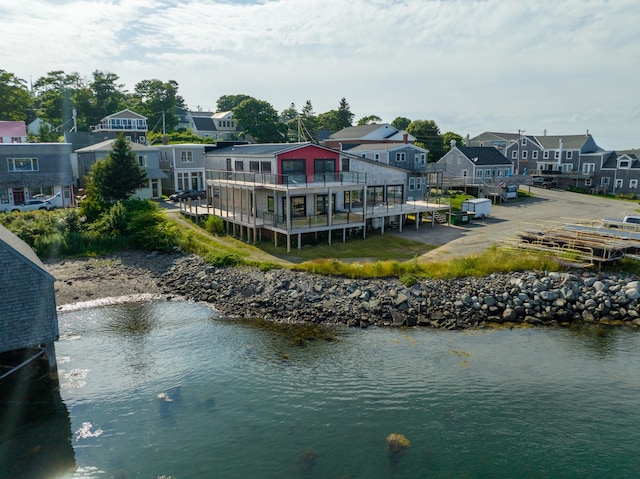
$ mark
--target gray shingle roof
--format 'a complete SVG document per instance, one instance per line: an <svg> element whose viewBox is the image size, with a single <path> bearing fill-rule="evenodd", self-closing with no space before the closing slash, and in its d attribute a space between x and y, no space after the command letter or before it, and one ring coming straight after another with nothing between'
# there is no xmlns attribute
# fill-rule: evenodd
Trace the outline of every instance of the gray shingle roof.
<svg viewBox="0 0 640 479"><path fill-rule="evenodd" d="M369 124L367 125L363 125L348 127L341 130L330 135L328 139L337 140L360 139L373 132L383 128L389 128L389 137L399 131L390 125L386 124Z"/></svg>
<svg viewBox="0 0 640 479"><path fill-rule="evenodd" d="M506 165L511 166L514 164L508 159L497 149L493 147L458 147L459 150L467 157L473 161L474 157L478 159L474 163L477 165Z"/></svg>

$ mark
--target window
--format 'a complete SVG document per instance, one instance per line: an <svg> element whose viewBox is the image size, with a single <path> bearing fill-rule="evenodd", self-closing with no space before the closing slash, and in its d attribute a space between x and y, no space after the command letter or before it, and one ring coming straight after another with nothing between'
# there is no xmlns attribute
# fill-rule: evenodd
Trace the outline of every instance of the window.
<svg viewBox="0 0 640 479"><path fill-rule="evenodd" d="M585 186L589 186L588 187L592 186L593 182L592 184L592 178L591 180L590 178L585 180Z"/></svg>
<svg viewBox="0 0 640 479"><path fill-rule="evenodd" d="M284 159L281 164L282 165L283 183L306 183L306 161L303 159Z"/></svg>
<svg viewBox="0 0 640 479"><path fill-rule="evenodd" d="M417 165L421 165L426 163L426 155L422 153L415 153L414 156L414 163Z"/></svg>
<svg viewBox="0 0 640 479"><path fill-rule="evenodd" d="M525 150L523 151L522 152L522 159L527 159L528 157L528 152L529 151Z"/></svg>
<svg viewBox="0 0 640 479"><path fill-rule="evenodd" d="M490 178L492 175L492 171L489 169L485 169L484 172L484 177L486 178Z"/></svg>
<svg viewBox="0 0 640 479"><path fill-rule="evenodd" d="M271 162L267 161L262 161L260 164L262 174L263 173L271 173Z"/></svg>
<svg viewBox="0 0 640 479"><path fill-rule="evenodd" d="M234 170L237 171L244 171L244 164L242 160L236 160L234 163Z"/></svg>
<svg viewBox="0 0 640 479"><path fill-rule="evenodd" d="M275 212L275 204L274 197L272 196L268 196L267 199L267 208L268 212Z"/></svg>
<svg viewBox="0 0 640 479"><path fill-rule="evenodd" d="M406 160L406 154L403 152L399 153L396 153L396 162L405 162Z"/></svg>
<svg viewBox="0 0 640 479"><path fill-rule="evenodd" d="M379 153L375 153L374 156L374 161L379 161L380 159L380 155Z"/></svg>
<svg viewBox="0 0 640 479"><path fill-rule="evenodd" d="M482 178L483 172L481 169L477 169L479 170L476 170L475 176L478 178Z"/></svg>
<svg viewBox="0 0 640 479"><path fill-rule="evenodd" d="M344 172L349 172L350 170L350 165L349 158L342 158L341 161L342 166L341 171Z"/></svg>
<svg viewBox="0 0 640 479"><path fill-rule="evenodd" d="M608 186L610 182L610 178L608 177L602 177L601 180L601 185L604 186Z"/></svg>
<svg viewBox="0 0 640 479"><path fill-rule="evenodd" d="M306 197L301 196L299 197L291 197L291 217L306 217ZM287 200L284 197L283 200Z"/></svg>
<svg viewBox="0 0 640 479"><path fill-rule="evenodd" d="M545 150L543 153L543 159L549 159L549 151Z"/></svg>
<svg viewBox="0 0 640 479"><path fill-rule="evenodd" d="M193 161L193 152L191 151L181 151L180 158L181 162L184 163L192 163Z"/></svg>
<svg viewBox="0 0 640 479"><path fill-rule="evenodd" d="M367 189L367 203L369 206L376 205L380 205L384 203L384 186L374 186Z"/></svg>
<svg viewBox="0 0 640 479"><path fill-rule="evenodd" d="M619 168L622 169L629 169L630 167L630 162L627 160L620 160L619 163Z"/></svg>
<svg viewBox="0 0 640 479"><path fill-rule="evenodd" d="M595 171L595 163L584 163L582 169L583 173L587 174L592 173Z"/></svg>
<svg viewBox="0 0 640 479"><path fill-rule="evenodd" d="M20 143L22 142L21 137L12 137L11 139L11 143Z"/></svg>
<svg viewBox="0 0 640 479"><path fill-rule="evenodd" d="M501 169L497 169L497 175L498 177L502 177L503 175L503 170Z"/></svg>
<svg viewBox="0 0 640 479"><path fill-rule="evenodd" d="M183 190L188 189L189 181L189 173L187 172L178 172L177 175L177 189L179 190Z"/></svg>
<svg viewBox="0 0 640 479"><path fill-rule="evenodd" d="M403 199L403 186L399 185L394 185L390 186L387 186L387 202L390 204L401 204Z"/></svg>
<svg viewBox="0 0 640 479"><path fill-rule="evenodd" d="M631 179L629 183L629 188L631 189L635 189L637 188L638 180L636 179Z"/></svg>
<svg viewBox="0 0 640 479"><path fill-rule="evenodd" d="M527 138L526 137L522 137L521 140L521 144L522 146L526 146L527 142Z"/></svg>
<svg viewBox="0 0 640 479"><path fill-rule="evenodd" d="M512 159L517 159L517 152L518 154L517 150L513 150L512 153Z"/></svg>
<svg viewBox="0 0 640 479"><path fill-rule="evenodd" d="M147 155L137 155L138 162L138 166L141 167L146 167L147 165Z"/></svg>
<svg viewBox="0 0 640 479"><path fill-rule="evenodd" d="M331 181L335 181L336 175L336 163L334 159L314 159L314 181L320 182Z"/></svg>
<svg viewBox="0 0 640 479"><path fill-rule="evenodd" d="M623 184L623 180L621 179L616 179L615 183L615 187L618 188L622 188Z"/></svg>
<svg viewBox="0 0 640 479"><path fill-rule="evenodd" d="M572 159L573 157L573 152L572 150L568 150L566 153L566 158L568 159Z"/></svg>
<svg viewBox="0 0 640 479"><path fill-rule="evenodd" d="M12 172L35 171L39 171L38 158L8 158L8 171Z"/></svg>
<svg viewBox="0 0 640 479"><path fill-rule="evenodd" d="M467 177L468 173L468 169L467 171L466 169L462 171L462 175L463 177Z"/></svg>
<svg viewBox="0 0 640 479"><path fill-rule="evenodd" d="M558 150L557 149L554 153L554 157L555 159L559 159L560 157L560 151Z"/></svg>
<svg viewBox="0 0 640 479"><path fill-rule="evenodd" d="M533 150L532 153L532 159L537 160L538 158L538 152L537 150Z"/></svg>
<svg viewBox="0 0 640 479"><path fill-rule="evenodd" d="M249 171L253 173L259 173L260 171L260 165L259 161L250 161L249 164Z"/></svg>
<svg viewBox="0 0 640 479"><path fill-rule="evenodd" d="M344 204L346 208L349 204L351 208L352 207L363 207L363 190L355 190L353 191L348 191L344 192Z"/></svg>
<svg viewBox="0 0 640 479"><path fill-rule="evenodd" d="M414 177L410 177L409 180L409 191L414 191L415 189L415 182L416 178Z"/></svg>

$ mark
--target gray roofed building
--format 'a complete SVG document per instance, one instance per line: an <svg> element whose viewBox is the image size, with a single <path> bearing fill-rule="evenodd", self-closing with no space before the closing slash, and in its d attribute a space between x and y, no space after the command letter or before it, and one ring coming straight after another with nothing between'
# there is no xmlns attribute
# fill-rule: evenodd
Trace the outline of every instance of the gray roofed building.
<svg viewBox="0 0 640 479"><path fill-rule="evenodd" d="M371 143L415 143L416 138L409 134L405 131L399 130L389 124L371 124L348 127L332 134L321 143L327 147L344 150L360 144Z"/></svg>
<svg viewBox="0 0 640 479"><path fill-rule="evenodd" d="M3 293L3 299L0 303L0 353L25 349L34 349L42 351L41 346L46 345L47 353L55 366L55 353L53 345L59 335L54 286L55 279L46 269L35 253L26 243L4 227L0 225L0 281ZM9 372L0 371L0 376Z"/></svg>

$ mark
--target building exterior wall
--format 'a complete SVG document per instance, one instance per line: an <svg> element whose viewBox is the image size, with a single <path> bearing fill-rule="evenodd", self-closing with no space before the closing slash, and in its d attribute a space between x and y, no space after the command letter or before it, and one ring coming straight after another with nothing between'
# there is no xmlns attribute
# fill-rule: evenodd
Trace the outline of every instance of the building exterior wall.
<svg viewBox="0 0 640 479"><path fill-rule="evenodd" d="M55 279L44 270L34 265L0 240L0 277L3 284L3 299L0 303L0 352L9 351L49 343L58 339L58 328L56 308L54 283Z"/></svg>
<svg viewBox="0 0 640 479"><path fill-rule="evenodd" d="M64 207L73 205L73 195L74 183L71 162L71 145L67 143L29 143L19 144L0 144L0 211L9 210L16 204L40 194L47 196L58 195L53 202L54 206ZM30 162L30 169L16 170L16 159L23 161L27 159L36 160Z"/></svg>

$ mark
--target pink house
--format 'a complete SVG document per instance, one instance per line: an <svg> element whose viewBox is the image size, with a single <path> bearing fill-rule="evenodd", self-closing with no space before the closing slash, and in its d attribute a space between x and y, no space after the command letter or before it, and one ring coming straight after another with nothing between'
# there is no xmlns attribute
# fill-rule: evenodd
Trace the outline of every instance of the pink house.
<svg viewBox="0 0 640 479"><path fill-rule="evenodd" d="M0 121L0 143L27 143L27 131L25 122L21 121Z"/></svg>

